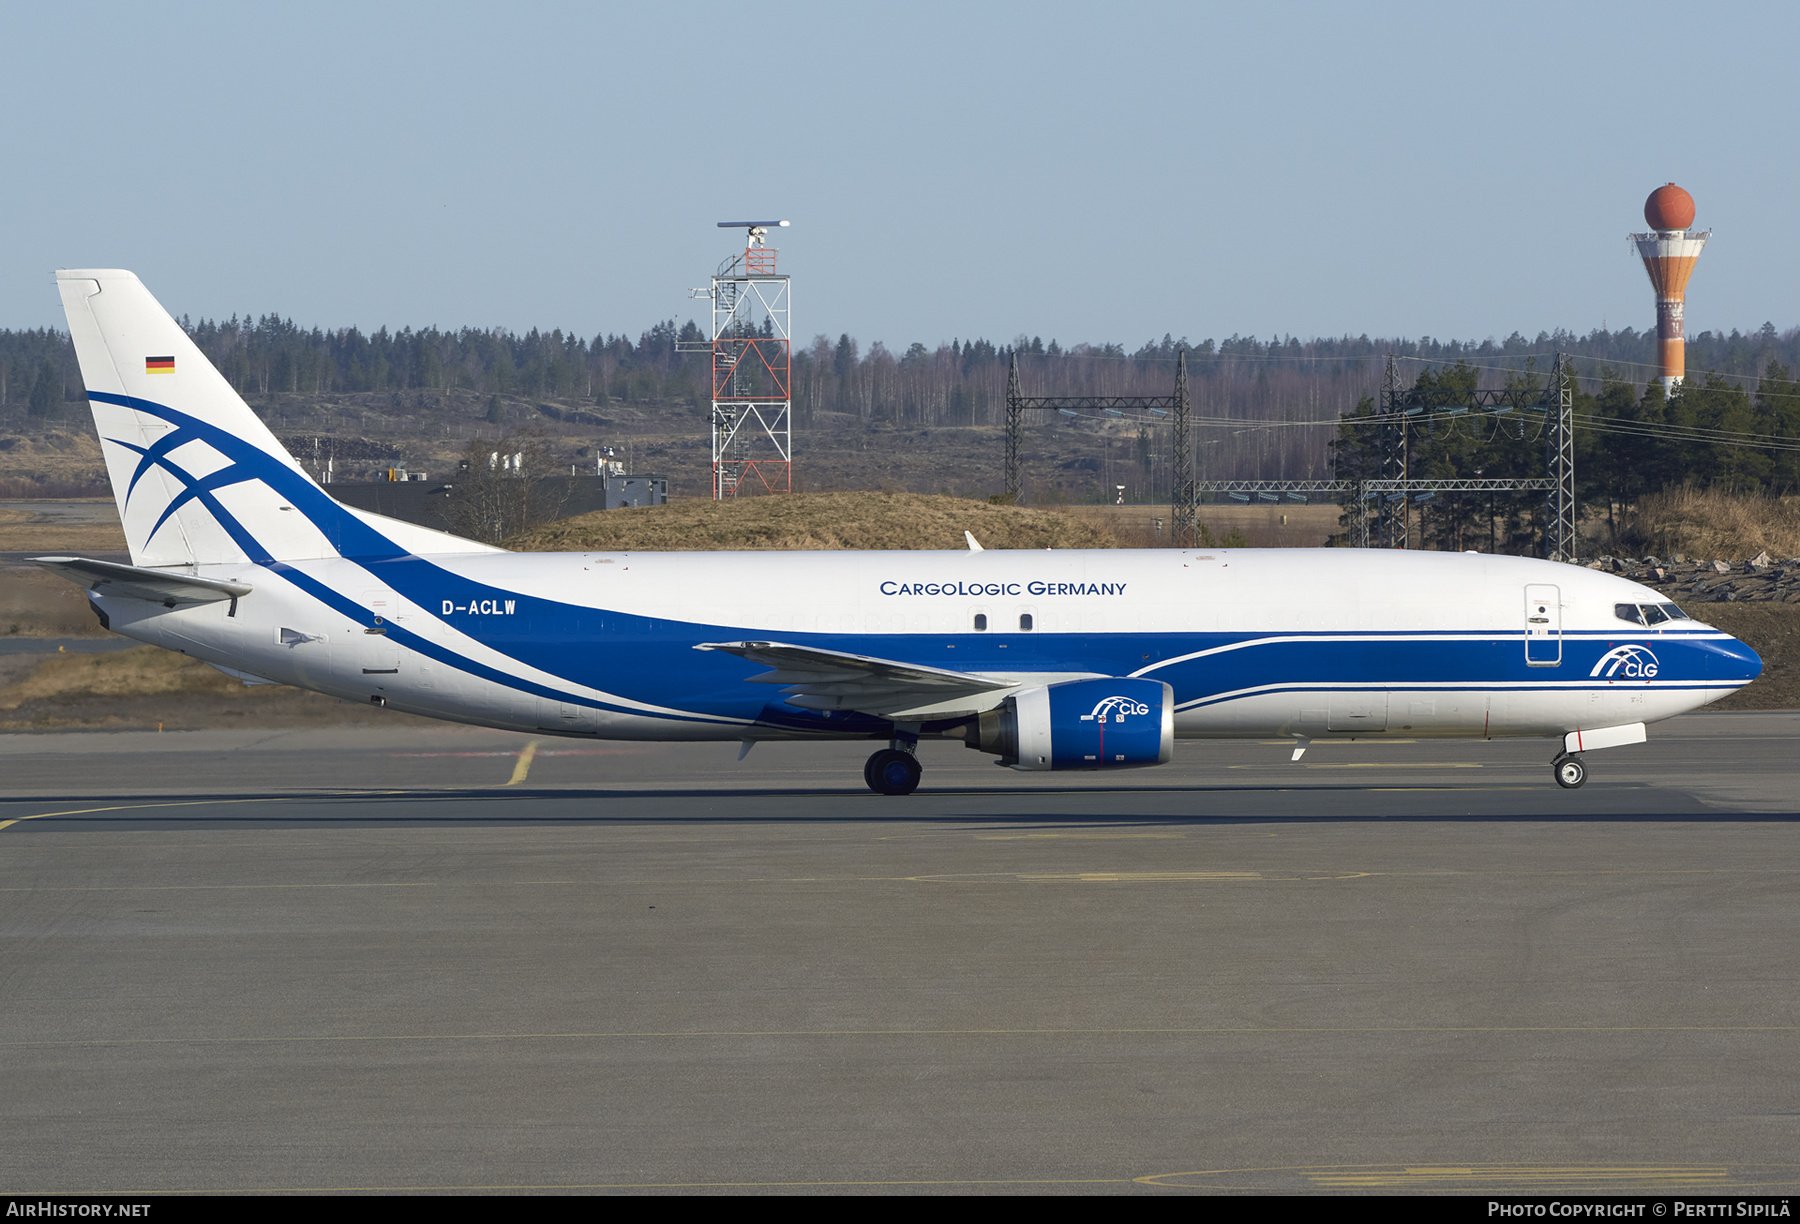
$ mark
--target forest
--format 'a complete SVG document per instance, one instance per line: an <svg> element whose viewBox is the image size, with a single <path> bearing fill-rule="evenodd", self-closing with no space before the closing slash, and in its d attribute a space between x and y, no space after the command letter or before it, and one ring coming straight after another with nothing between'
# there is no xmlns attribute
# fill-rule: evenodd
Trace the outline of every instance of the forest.
<svg viewBox="0 0 1800 1224"><path fill-rule="evenodd" d="M1571 382L1577 501L1603 520L1610 544L1621 542L1627 509L1648 494L1687 486L1736 494L1789 495L1800 491L1800 386L1788 366L1771 355L1756 378L1736 378L1714 371L1690 378L1667 397L1659 380L1636 384L1615 367L1600 363L1594 377ZM1544 413L1429 413L1406 425L1406 476L1415 479L1529 478L1545 475ZM1454 550L1473 547L1502 552L1534 552L1541 529L1539 493L1490 497L1467 495L1433 498L1414 507L1424 547ZM1335 476L1351 480L1382 475L1383 450L1375 426L1379 404L1366 396L1342 422L1333 443ZM1548 382L1533 359L1521 370L1495 375L1466 361L1421 370L1410 385L1421 390L1469 392L1478 386L1535 390Z"/></svg>
<svg viewBox="0 0 1800 1224"><path fill-rule="evenodd" d="M1776 492L1800 490L1800 449L1782 449L1784 440L1800 439L1800 400L1790 371L1800 368L1800 329L1780 331L1768 322L1752 333L1703 331L1688 341L1689 383L1666 401L1653 379L1654 331L1543 332L1479 341L1234 336L1193 342L1167 335L1130 349L1118 343L1062 343L1022 335L1002 344L979 338L903 348L819 335L791 355L796 430L827 430L861 422L925 428L996 425L1003 421L1007 372L1015 355L1028 395L1168 394L1178 353L1186 350L1197 422L1197 474L1206 479L1313 479L1352 474L1368 465L1373 432L1356 421L1372 409L1390 353L1408 385L1539 384L1557 352L1571 355L1575 377L1579 473L1584 497L1610 514L1644 492L1679 483ZM708 359L699 327L668 319L630 336L535 330L303 328L275 313L182 323L197 345L252 404L266 396L453 389L566 403L666 405L694 417L708 403ZM1413 476L1542 474L1541 419L1433 421L1417 427L1411 446ZM79 376L66 333L42 330L0 330L0 417L57 419L81 396ZM1447 506L1431 514L1433 537L1454 543L1476 508ZM1529 511L1521 507L1509 530L1529 532Z"/></svg>

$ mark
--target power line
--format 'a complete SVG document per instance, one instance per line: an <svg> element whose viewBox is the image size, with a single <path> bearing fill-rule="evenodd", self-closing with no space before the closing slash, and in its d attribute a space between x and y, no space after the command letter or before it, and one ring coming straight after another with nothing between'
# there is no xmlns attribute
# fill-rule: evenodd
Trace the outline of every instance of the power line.
<svg viewBox="0 0 1800 1224"><path fill-rule="evenodd" d="M1447 359L1425 358L1396 354L1395 360L1438 366L1446 369L1463 368L1474 370L1486 370L1503 373L1521 373L1526 372L1513 367L1474 363L1461 359L1454 362ZM1565 359L1577 359L1605 366L1629 366L1643 369L1660 370L1660 364L1612 358L1602 358L1584 354L1564 352ZM1707 374L1738 381L1733 389L1749 394L1749 390L1741 384L1746 380L1754 380L1760 384L1765 376L1756 373L1744 374L1721 373L1708 369ZM1784 392L1765 390L1759 386L1756 391L1757 397L1800 398L1800 391ZM1591 373L1583 374L1576 372L1573 376L1591 382L1602 379L1601 375ZM1518 355L1523 359L1549 355L1538 353ZM1696 386L1695 391L1708 389Z"/></svg>
<svg viewBox="0 0 1800 1224"><path fill-rule="evenodd" d="M1381 359L1384 355L1378 350L1363 354L1328 355L1244 354L1233 352L1207 351L1189 346L1186 350L1193 361L1285 361L1289 362L1368 361ZM1020 357L1073 361L1104 361L1172 364L1179 358L1157 355L1074 353L1065 350L1054 355L1023 350L1014 350Z"/></svg>
<svg viewBox="0 0 1800 1224"><path fill-rule="evenodd" d="M1630 418L1600 416L1596 414L1576 414L1577 419L1600 425L1640 428L1702 440L1709 438L1746 442L1761 440L1779 444L1800 443L1800 439L1787 435L1762 434L1746 431L1734 431L1702 426L1687 426L1664 422L1656 422Z"/></svg>
<svg viewBox="0 0 1800 1224"><path fill-rule="evenodd" d="M1603 424L1584 421L1584 427L1596 433L1652 438L1661 441L1690 442L1726 448L1777 451L1800 451L1800 439L1765 440L1767 435L1736 435L1723 431L1713 431L1713 436L1705 436L1675 428L1649 426L1643 423L1620 422Z"/></svg>

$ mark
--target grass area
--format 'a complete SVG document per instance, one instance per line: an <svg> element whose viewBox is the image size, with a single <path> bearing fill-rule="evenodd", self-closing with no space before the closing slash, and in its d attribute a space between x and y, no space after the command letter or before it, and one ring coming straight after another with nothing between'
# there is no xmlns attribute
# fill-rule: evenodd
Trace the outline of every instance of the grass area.
<svg viewBox="0 0 1800 1224"><path fill-rule="evenodd" d="M153 646L143 646L115 652L54 654L46 658L32 674L0 691L0 711L11 711L38 699L73 695L110 696L192 695L197 694L233 696L275 686L245 686L195 659Z"/></svg>
<svg viewBox="0 0 1800 1224"><path fill-rule="evenodd" d="M1777 558L1800 557L1800 498L1737 494L1689 486L1646 495L1634 506L1621 533L1622 544L1634 555L1650 554L1664 558L1680 553L1692 557L1742 561L1765 551Z"/></svg>
<svg viewBox="0 0 1800 1224"><path fill-rule="evenodd" d="M123 530L116 520L108 523L76 523L45 521L30 509L0 504L0 552L56 554L91 554L97 552L125 552L127 547Z"/></svg>
<svg viewBox="0 0 1800 1224"><path fill-rule="evenodd" d="M106 636L89 607L83 588L34 565L22 564L0 568L0 637L15 636L45 638Z"/></svg>
<svg viewBox="0 0 1800 1224"><path fill-rule="evenodd" d="M1108 525L1059 511L997 505L956 497L902 493L836 492L741 498L733 501L686 500L655 507L597 512L555 522L505 541L507 547L521 551L881 550L965 550L964 530L972 532L984 547L997 549L1110 548L1122 546Z"/></svg>
<svg viewBox="0 0 1800 1224"><path fill-rule="evenodd" d="M1258 502L1245 505L1209 503L1197 508L1197 521L1212 541L1206 547L1294 548L1326 546L1331 536L1340 530L1338 519L1343 510L1336 504L1273 504ZM1105 525L1125 547L1167 547L1173 518L1171 506L1165 504L1073 505L1060 509L1080 520Z"/></svg>
<svg viewBox="0 0 1800 1224"><path fill-rule="evenodd" d="M404 721L423 725L430 720L279 685L246 685L195 659L153 646L92 654L62 653L46 656L29 671L0 688L0 731L104 729L108 730L193 729L218 726L289 727Z"/></svg>

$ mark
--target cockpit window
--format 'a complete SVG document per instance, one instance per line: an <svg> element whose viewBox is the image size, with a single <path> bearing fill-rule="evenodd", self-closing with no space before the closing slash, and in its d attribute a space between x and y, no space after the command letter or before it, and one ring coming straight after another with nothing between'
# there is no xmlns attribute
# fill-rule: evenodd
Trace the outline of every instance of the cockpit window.
<svg viewBox="0 0 1800 1224"><path fill-rule="evenodd" d="M1669 621L1691 619L1675 603L1667 603L1640 605L1621 603L1615 605L1614 611L1617 618L1631 623L1650 627Z"/></svg>

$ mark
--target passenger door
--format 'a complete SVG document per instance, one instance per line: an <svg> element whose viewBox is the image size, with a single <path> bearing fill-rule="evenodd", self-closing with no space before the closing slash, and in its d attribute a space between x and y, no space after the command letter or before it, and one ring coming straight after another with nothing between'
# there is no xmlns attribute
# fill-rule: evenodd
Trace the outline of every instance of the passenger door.
<svg viewBox="0 0 1800 1224"><path fill-rule="evenodd" d="M1558 585L1532 584L1525 588L1525 639L1526 661L1529 666L1552 667L1560 665L1562 652L1560 606L1560 591Z"/></svg>

